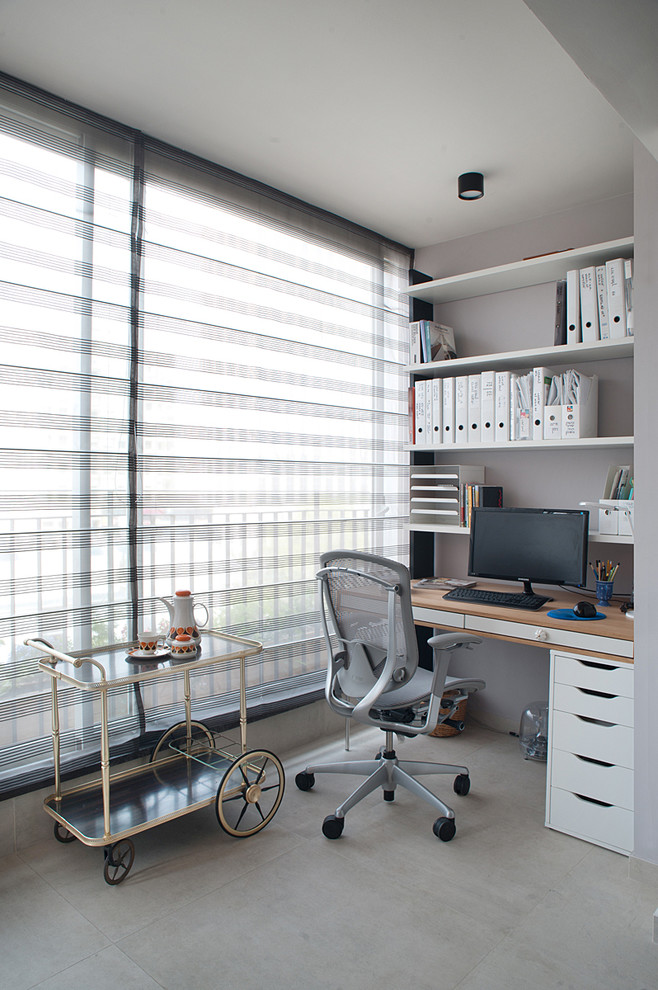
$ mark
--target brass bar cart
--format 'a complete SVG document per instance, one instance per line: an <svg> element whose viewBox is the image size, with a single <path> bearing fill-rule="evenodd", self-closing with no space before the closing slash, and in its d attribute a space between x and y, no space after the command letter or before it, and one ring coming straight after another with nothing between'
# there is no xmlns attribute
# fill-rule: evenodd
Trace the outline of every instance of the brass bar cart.
<svg viewBox="0 0 658 990"><path fill-rule="evenodd" d="M54 833L59 842L80 841L86 845L104 847L104 881L116 885L126 878L135 860L134 835L207 806L214 805L219 824L230 836L247 837L260 831L272 820L281 802L285 784L283 765L273 753L262 749L247 752L246 659L261 652L262 644L213 630L204 630L201 654L182 660L168 656L130 663L133 644L121 644L87 651L84 655L64 654L40 638L25 639L25 644L44 654L37 666L50 676L55 791L44 799L44 809L54 820ZM166 730L158 740L147 762L111 773L108 716L108 692L114 688L153 680L177 673L183 676L185 719ZM100 700L100 776L63 791L61 779L60 728L58 683L95 694ZM238 659L240 672L240 743L216 734L202 722L192 720L191 671Z"/></svg>

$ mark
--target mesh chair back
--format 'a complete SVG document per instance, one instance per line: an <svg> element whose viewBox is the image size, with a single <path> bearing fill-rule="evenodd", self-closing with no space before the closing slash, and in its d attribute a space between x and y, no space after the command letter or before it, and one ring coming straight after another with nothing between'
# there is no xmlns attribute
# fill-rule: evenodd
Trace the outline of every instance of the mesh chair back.
<svg viewBox="0 0 658 990"><path fill-rule="evenodd" d="M418 664L418 651L411 609L409 573L405 565L374 555L343 551L335 551L321 555L322 569L318 576L321 581L325 627L334 664L338 661L335 672L342 694L354 699L363 698L376 682L391 651L396 655L391 674L391 684L404 684L413 676Z"/></svg>

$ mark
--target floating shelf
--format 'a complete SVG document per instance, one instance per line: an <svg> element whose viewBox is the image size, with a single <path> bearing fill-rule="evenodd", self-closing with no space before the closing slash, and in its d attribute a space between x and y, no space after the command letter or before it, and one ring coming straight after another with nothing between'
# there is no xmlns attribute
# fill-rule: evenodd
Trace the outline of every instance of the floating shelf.
<svg viewBox="0 0 658 990"><path fill-rule="evenodd" d="M448 454L478 451L538 450L603 449L610 449L632 447L634 442L633 436L622 436L620 437L596 437L571 440L513 441L483 444L481 443L424 445L405 445L405 449L411 452L436 453Z"/></svg>
<svg viewBox="0 0 658 990"><path fill-rule="evenodd" d="M634 356L634 336L589 343L583 343L535 348L481 355L438 362L431 362L411 365L406 368L408 373L425 377L452 377L472 371L496 369L500 370L547 365L569 365L585 362L604 360L615 360Z"/></svg>
<svg viewBox="0 0 658 990"><path fill-rule="evenodd" d="M408 295L435 304L439 304L519 288L547 283L565 277L567 270L592 266L617 257L632 257L634 241L631 236L581 248L568 250L478 271L433 280L410 286L405 290Z"/></svg>

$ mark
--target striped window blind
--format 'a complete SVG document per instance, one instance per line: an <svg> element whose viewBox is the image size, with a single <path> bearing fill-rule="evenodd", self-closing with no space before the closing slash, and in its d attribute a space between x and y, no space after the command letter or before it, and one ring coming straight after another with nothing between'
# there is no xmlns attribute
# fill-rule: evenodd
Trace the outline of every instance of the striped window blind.
<svg viewBox="0 0 658 990"><path fill-rule="evenodd" d="M247 671L250 718L284 708L320 689L325 664L314 578L320 552L342 546L405 559L408 456L404 452L407 404L407 302L401 292L411 263L409 250L292 198L2 76L0 88L0 173L2 340L0 542L0 792L9 793L45 782L52 770L49 682L23 639L39 635L64 652L132 640L141 626L168 629L167 597L185 588L209 609L211 626L263 642L264 652L249 662ZM133 755L184 711L176 679L148 683L139 699L128 688L110 697L111 741L115 754ZM86 695L64 689L60 692L63 763L71 773L92 765L98 754L98 712ZM195 718L230 720L238 705L235 669L195 674L192 687Z"/></svg>

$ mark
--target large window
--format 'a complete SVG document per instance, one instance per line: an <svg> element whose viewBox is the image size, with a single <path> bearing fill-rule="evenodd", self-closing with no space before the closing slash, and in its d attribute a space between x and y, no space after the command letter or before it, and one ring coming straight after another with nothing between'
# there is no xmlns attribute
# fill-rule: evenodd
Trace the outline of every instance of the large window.
<svg viewBox="0 0 658 990"><path fill-rule="evenodd" d="M0 91L0 127L3 384L0 401L3 430L0 517L0 787L6 791L46 779L50 762L49 687L23 640L37 635L66 651L132 639L143 623L165 631L169 616L161 600L186 587L209 608L211 626L263 641L264 651L248 667L249 699L254 710L269 710L319 688L324 659L316 606L315 572L320 551L345 545L404 559L406 385L403 367L407 357L405 285L410 252L307 205L6 80ZM114 747L176 717L182 703L173 681L149 690L138 707L129 690L111 699L111 728ZM62 732L64 763L83 767L98 747L97 714L91 704L64 690ZM235 671L194 678L195 712L213 718L235 709Z"/></svg>

